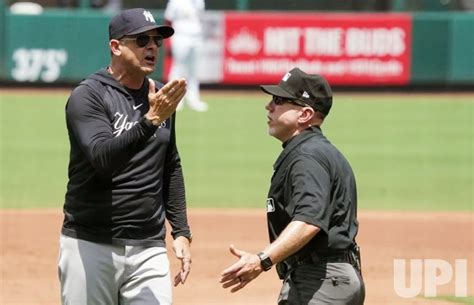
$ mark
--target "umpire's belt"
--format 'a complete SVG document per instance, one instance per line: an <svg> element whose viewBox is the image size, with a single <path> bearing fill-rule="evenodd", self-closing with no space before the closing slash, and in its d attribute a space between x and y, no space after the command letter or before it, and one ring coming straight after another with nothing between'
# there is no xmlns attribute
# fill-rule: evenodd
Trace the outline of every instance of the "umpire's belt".
<svg viewBox="0 0 474 305"><path fill-rule="evenodd" d="M313 252L298 253L289 257L280 263L277 264L276 269L280 279L284 279L288 271L300 266L305 265L311 264L330 263L348 263L353 264L348 251L344 251L337 254L328 255L324 255L319 253Z"/></svg>

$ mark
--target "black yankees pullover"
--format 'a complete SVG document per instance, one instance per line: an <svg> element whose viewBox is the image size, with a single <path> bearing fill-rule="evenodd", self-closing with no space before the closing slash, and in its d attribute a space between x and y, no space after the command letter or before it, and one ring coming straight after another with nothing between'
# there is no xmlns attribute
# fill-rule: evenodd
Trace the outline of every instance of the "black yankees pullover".
<svg viewBox="0 0 474 305"><path fill-rule="evenodd" d="M94 242L124 245L165 246L165 217L170 222L174 239L180 235L189 236L189 227L187 222L184 184L180 160L175 140L175 115L165 121L157 128L143 117L149 108L148 97L148 78L140 90L131 90L124 87L113 78L106 70L102 69L79 84L73 91L66 105L66 121L70 144L70 160L68 172L69 180L65 197L62 233L69 236ZM161 88L162 84L156 83L157 89Z"/></svg>

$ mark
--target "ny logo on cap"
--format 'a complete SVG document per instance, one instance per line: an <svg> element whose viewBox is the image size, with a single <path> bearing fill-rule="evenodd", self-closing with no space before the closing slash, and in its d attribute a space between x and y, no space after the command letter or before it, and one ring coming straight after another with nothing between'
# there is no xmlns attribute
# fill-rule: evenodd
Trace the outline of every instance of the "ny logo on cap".
<svg viewBox="0 0 474 305"><path fill-rule="evenodd" d="M145 10L143 13L143 14L145 18L148 22L156 23L154 18L152 14L148 11Z"/></svg>

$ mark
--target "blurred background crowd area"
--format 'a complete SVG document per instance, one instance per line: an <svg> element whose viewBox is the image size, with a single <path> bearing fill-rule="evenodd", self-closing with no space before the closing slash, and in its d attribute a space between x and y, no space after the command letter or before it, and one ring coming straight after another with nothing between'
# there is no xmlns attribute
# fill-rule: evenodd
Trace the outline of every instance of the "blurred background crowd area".
<svg viewBox="0 0 474 305"><path fill-rule="evenodd" d="M245 86L277 82L284 73L294 66L304 67L308 73L322 74L335 86L383 88L430 87L445 90L448 86L472 90L474 81L474 0L255 0L205 0L205 9L199 19L202 26L202 42L199 46L197 77L202 84L208 86ZM36 0L28 1L0 0L0 84L51 85L57 86L75 83L109 62L107 27L111 17L119 10L136 7L148 8L159 22L164 22L167 0ZM170 43L165 42L153 78L163 81L167 80L173 58Z"/></svg>
<svg viewBox="0 0 474 305"><path fill-rule="evenodd" d="M470 11L474 10L474 0L300 0L296 1L280 0L232 0L228 1L214 0L206 0L206 9L211 10L267 10L290 11L319 10L317 11L349 11L372 12L409 11ZM166 0L153 1L145 0L36 0L30 1L46 8L94 8L110 10L117 10L135 7L145 7L151 9L164 9L166 5ZM19 1L11 0L6 0L6 5L11 5Z"/></svg>

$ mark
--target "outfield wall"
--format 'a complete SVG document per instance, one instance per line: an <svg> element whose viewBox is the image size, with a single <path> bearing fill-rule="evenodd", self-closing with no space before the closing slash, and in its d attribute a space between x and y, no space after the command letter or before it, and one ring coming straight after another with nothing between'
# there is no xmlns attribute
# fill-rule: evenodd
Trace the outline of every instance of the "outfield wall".
<svg viewBox="0 0 474 305"><path fill-rule="evenodd" d="M333 85L356 86L447 85L474 85L474 13L459 12L447 13L360 13L297 13L208 11L204 17L205 42L201 51L199 74L201 81L208 84L256 84L279 81L282 74L294 66L299 66L306 71L325 75ZM13 15L8 10L0 12L0 80L27 83L76 82L109 62L107 25L112 16L100 11L50 9L39 15ZM170 65L169 51L159 53L163 57L154 78L165 79ZM162 11L154 11L155 17L162 17Z"/></svg>

